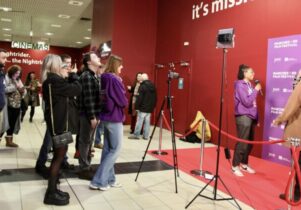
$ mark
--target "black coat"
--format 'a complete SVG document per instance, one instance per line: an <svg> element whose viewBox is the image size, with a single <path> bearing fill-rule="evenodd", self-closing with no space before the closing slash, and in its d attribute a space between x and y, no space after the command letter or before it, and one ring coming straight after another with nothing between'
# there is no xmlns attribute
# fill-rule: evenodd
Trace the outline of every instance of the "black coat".
<svg viewBox="0 0 301 210"><path fill-rule="evenodd" d="M50 105L49 88L49 84L51 84L51 90L53 110L54 126L55 134L59 134L63 133L66 129L67 115L67 110L68 106L67 102L67 98L79 96L81 92L81 86L78 80L78 76L75 74L70 75L69 81L63 78L56 74L52 73L48 73L47 79L44 82L42 86L43 98L45 102L45 109L44 116L47 124L47 128L51 131L50 132L52 136L53 134L51 119Z"/></svg>
<svg viewBox="0 0 301 210"><path fill-rule="evenodd" d="M151 81L147 80L144 80L140 85L138 92L138 94L135 105L136 110L147 113L152 113L156 105L157 98L156 89L154 85Z"/></svg>

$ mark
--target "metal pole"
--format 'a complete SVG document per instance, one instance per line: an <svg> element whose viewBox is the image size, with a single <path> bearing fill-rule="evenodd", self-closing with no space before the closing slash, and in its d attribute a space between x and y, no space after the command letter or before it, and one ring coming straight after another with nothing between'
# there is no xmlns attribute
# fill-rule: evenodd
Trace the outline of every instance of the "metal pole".
<svg viewBox="0 0 301 210"><path fill-rule="evenodd" d="M151 153L158 155L167 155L168 153L164 151L161 151L162 147L162 134L163 128L162 130L163 126L163 118L164 112L165 111L161 110L160 115L160 123L159 138L159 144L158 151L154 151Z"/></svg>
<svg viewBox="0 0 301 210"><path fill-rule="evenodd" d="M205 136L206 126L206 120L204 119L202 119L202 137L201 141L200 156L200 169L198 170L196 169L191 171L191 173L198 176L202 176L204 177L208 174L212 175L211 174L211 173L207 171L204 171L203 169L204 153ZM212 178L211 176L210 179Z"/></svg>

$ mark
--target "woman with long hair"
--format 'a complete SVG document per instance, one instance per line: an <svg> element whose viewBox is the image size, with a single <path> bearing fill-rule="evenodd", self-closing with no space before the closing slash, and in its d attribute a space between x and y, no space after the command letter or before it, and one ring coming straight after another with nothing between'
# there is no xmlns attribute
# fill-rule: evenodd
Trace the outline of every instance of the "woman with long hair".
<svg viewBox="0 0 301 210"><path fill-rule="evenodd" d="M11 147L18 147L18 145L13 142L13 135L20 116L21 106L21 102L22 98L26 92L26 91L20 78L21 72L22 71L21 67L17 65L12 65L14 66L9 67L5 78L5 90L7 98L7 108L8 116L9 128L6 132L6 146Z"/></svg>
<svg viewBox="0 0 301 210"><path fill-rule="evenodd" d="M40 106L39 93L39 92L41 85L37 78L36 80L36 76L35 72L32 71L27 74L26 80L25 82L25 86L27 90L26 100L25 101L27 106L31 106L30 115L29 121L32 122L35 111L35 107ZM23 121L23 119L26 113L27 108L22 114L21 121Z"/></svg>
<svg viewBox="0 0 301 210"><path fill-rule="evenodd" d="M235 113L236 125L237 133L239 138L244 139L251 141L254 140L254 136L255 126L258 120L258 113L256 100L258 93L261 89L261 85L258 83L254 88L251 83L254 78L254 72L252 68L243 64L239 66L237 79L238 79L235 83L235 91L234 95L235 107ZM248 159L250 152L251 154L252 146L253 145L239 142L235 146L234 155L232 163L232 169L233 173L237 176L243 176L242 171L253 174L256 171L248 165Z"/></svg>
<svg viewBox="0 0 301 210"><path fill-rule="evenodd" d="M120 76L121 71L123 67L121 58L115 55L111 55L107 63L106 64L104 72L101 76L101 91L104 95L101 96L103 107L102 111L100 115L100 119L104 125L104 145L102 153L101 160L100 164L94 176L92 181L89 186L91 190L100 190L105 191L112 187L122 187L116 180L114 168L114 165L119 155L121 148L123 136L123 121L125 120L124 109L128 102L126 96L126 92Z"/></svg>
<svg viewBox="0 0 301 210"><path fill-rule="evenodd" d="M42 79L43 83L42 87L43 99L45 103L45 110L44 115L48 130L51 136L62 134L66 131L68 107L68 98L80 95L81 91L81 86L78 80L78 76L74 73L68 75L68 69L63 67L61 59L58 55L49 54L44 58L41 71ZM68 193L60 191L57 186L59 170L67 150L67 144L59 147L54 147L54 156L50 165L48 185L44 200L44 204L59 205L68 205L70 197ZM50 97L52 101L52 108L50 102ZM52 115L53 117L53 125L51 119Z"/></svg>

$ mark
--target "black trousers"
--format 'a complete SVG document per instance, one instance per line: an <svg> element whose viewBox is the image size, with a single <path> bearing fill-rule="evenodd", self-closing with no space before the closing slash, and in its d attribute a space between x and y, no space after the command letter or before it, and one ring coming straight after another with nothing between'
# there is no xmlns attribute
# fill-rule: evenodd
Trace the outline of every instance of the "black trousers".
<svg viewBox="0 0 301 210"><path fill-rule="evenodd" d="M256 121L252 119L247 116L243 115L244 116L237 116L236 118L236 122L237 134L239 138L249 140L251 141L254 140L254 133L256 122ZM253 145L239 142L237 142L235 146L234 155L232 163L233 167L237 166L242 163L243 164L248 164L248 159L253 147Z"/></svg>
<svg viewBox="0 0 301 210"><path fill-rule="evenodd" d="M7 108L8 112L8 119L10 128L8 129L6 133L7 133L7 136L12 136L14 131L17 120L20 114L20 108L13 108L8 106Z"/></svg>

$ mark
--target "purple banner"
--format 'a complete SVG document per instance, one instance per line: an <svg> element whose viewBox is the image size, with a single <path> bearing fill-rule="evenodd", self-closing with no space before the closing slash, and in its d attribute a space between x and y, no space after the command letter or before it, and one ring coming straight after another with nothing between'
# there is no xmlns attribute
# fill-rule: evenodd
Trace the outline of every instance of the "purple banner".
<svg viewBox="0 0 301 210"><path fill-rule="evenodd" d="M294 77L301 68L301 35L295 35L293 36L283 37L279 38L269 39L268 44L268 61L266 81L266 87L264 129L264 139L271 141L281 139L283 135L284 125L278 127L272 126L272 122L282 111L292 91L292 86ZM290 150L280 144L274 145L267 145L263 147L262 158L285 165L289 165L290 161Z"/></svg>

